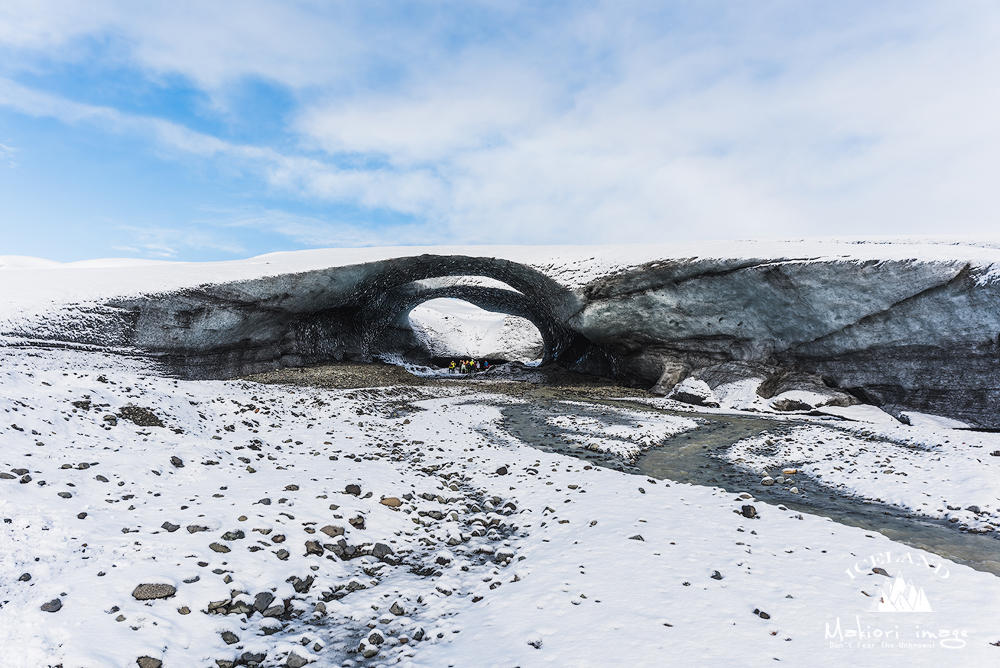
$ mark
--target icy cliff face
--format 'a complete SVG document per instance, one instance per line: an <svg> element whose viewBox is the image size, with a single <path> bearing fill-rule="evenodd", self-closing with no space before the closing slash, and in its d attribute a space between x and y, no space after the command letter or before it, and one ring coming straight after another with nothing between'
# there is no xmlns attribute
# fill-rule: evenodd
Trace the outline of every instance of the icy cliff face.
<svg viewBox="0 0 1000 668"><path fill-rule="evenodd" d="M690 246L440 249L431 254L415 254L414 249L374 249L281 254L235 263L73 268L25 265L5 271L0 297L9 298L0 320L4 335L25 340L52 340L121 348L158 358L169 372L189 377L229 377L276 367L389 354L426 357L429 349L409 322L412 310L435 298L458 298L495 313L525 318L536 326L542 340L544 361L668 393L688 376L703 381L714 394L753 389L771 404L791 410L820 403L840 407L859 400L894 410L924 411L989 426L1000 425L1000 251L983 246L912 243L859 244L823 241L763 244L755 242Z"/></svg>

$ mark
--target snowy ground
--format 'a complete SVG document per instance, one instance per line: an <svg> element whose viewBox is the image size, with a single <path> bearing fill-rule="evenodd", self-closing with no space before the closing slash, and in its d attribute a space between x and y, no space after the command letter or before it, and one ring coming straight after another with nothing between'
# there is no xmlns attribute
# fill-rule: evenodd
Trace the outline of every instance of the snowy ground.
<svg viewBox="0 0 1000 668"><path fill-rule="evenodd" d="M885 666L994 665L1000 656L1000 586L999 579L859 529L719 490L636 477L529 447L502 431L499 409L513 398L490 392L488 386L331 391L235 382L187 382L153 377L94 354L4 350L0 359L0 471L0 664L14 668L154 665L190 667L243 664L341 666L773 666ZM745 462L769 470L793 461L833 484L863 486L878 476L869 493L896 500L888 491L916 488L912 498L899 490L898 503L975 503L992 512L997 508L996 490L968 454L991 464L987 435L951 431L947 442L930 428L866 426L839 429L803 428L771 453L743 443ZM580 440L650 438L687 429L684 418L648 416L642 432L609 435L602 425L577 422ZM880 600L902 609L911 601L926 601L933 612L871 612ZM136 600L134 591L141 584L159 584L167 598ZM890 452L869 439L874 431L896 443ZM139 426L149 418L148 408L164 426ZM40 609L56 599L62 604L55 613Z"/></svg>

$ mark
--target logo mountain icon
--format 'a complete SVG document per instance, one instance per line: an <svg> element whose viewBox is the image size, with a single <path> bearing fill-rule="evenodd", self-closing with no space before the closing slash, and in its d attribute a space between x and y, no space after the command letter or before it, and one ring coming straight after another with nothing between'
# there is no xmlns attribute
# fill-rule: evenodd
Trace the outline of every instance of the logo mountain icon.
<svg viewBox="0 0 1000 668"><path fill-rule="evenodd" d="M915 587L911 581L905 581L900 571L892 580L885 583L878 591L878 598L871 608L870 612L933 612L922 588Z"/></svg>

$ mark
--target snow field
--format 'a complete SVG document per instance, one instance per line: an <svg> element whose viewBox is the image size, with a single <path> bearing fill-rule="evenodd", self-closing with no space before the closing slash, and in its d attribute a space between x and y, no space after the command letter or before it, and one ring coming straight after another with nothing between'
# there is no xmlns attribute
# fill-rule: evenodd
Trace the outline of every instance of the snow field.
<svg viewBox="0 0 1000 668"><path fill-rule="evenodd" d="M991 452L1000 452L1000 434L965 431L933 427L910 427L893 420L893 424L863 425L856 423L839 423L836 427L818 426L797 427L790 435L765 434L738 442L725 453L724 458L740 467L777 478L785 468L799 469L797 476L809 476L840 493L893 505L923 516L947 520L968 531L995 532L1000 526L1000 456L991 456ZM788 485L794 485L794 476L789 476Z"/></svg>
<svg viewBox="0 0 1000 668"><path fill-rule="evenodd" d="M261 665L372 666L681 666L866 665L892 666L991 665L1000 639L999 579L863 531L711 488L653 481L535 450L501 431L497 405L510 399L487 392L399 389L325 391L235 382L188 382L157 378L80 353L54 352L31 358L19 351L5 351L0 379L0 469L29 469L0 482L0 641L4 666L133 666L140 655L160 659L164 666L216 666L246 655L264 655ZM922 587L935 613L868 613L873 598L888 579L869 570L877 565ZM907 639L919 628L956 634L963 647L880 650L872 634L886 628ZM874 649L835 648L836 634L857 624ZM136 601L131 592L143 582L175 586L172 598ZM140 426L122 417L128 403L151 410L166 426ZM337 540L320 532L327 526L343 529L345 544L363 554L346 560L332 552ZM644 416L647 430L657 435L682 426L677 418ZM251 609L259 594L272 594L273 617ZM59 612L43 612L40 606L57 597L63 604ZM401 500L397 510L380 502L383 497Z"/></svg>

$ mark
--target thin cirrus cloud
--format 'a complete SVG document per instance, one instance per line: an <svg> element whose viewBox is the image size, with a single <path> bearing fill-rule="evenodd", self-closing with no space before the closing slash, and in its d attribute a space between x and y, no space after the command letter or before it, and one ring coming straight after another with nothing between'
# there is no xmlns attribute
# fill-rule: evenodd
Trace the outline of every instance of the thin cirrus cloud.
<svg viewBox="0 0 1000 668"><path fill-rule="evenodd" d="M0 107L29 118L48 118L92 134L128 135L147 143L158 159L179 163L240 202L199 201L198 207L257 211L218 219L192 215L156 230L177 229L171 243L140 240L140 225L121 226L134 240L118 246L184 257L186 249L213 247L219 253L266 252L261 234L294 246L449 243L605 243L707 238L990 231L1000 198L996 190L1000 95L991 83L1000 62L999 12L987 3L739 3L422 3L373 5L361 3L187 3L130 5L104 0L93 3L8 3L0 12L0 41L10 57L0 71ZM126 110L98 92L64 90L45 74L63 66L139 76L167 97L178 80L203 101L183 109ZM283 102L245 95L249 82L260 82ZM255 132L255 110L274 109L266 119L278 132ZM196 227L216 235L214 246L184 233ZM8 131L0 141L22 146Z"/></svg>

